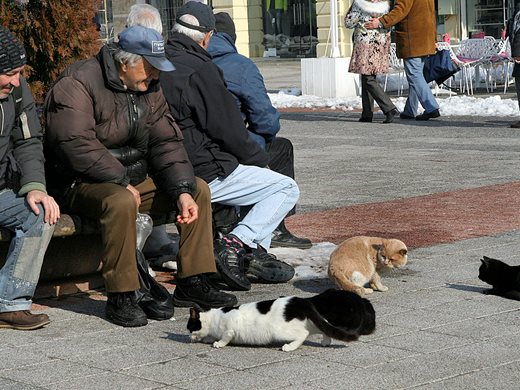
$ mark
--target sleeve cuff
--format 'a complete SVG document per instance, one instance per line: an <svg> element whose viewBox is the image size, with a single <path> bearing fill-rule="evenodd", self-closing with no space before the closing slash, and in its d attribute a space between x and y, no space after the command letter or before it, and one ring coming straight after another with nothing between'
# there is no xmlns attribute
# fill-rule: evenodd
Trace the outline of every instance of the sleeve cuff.
<svg viewBox="0 0 520 390"><path fill-rule="evenodd" d="M18 193L20 196L24 195L31 191L36 190L41 191L45 193L47 193L45 185L41 183L35 182L31 182L22 186Z"/></svg>

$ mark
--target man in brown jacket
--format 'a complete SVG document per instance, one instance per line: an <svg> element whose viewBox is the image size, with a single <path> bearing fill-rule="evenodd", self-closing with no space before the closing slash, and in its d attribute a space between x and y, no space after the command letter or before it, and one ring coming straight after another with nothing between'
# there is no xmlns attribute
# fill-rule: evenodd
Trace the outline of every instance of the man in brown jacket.
<svg viewBox="0 0 520 390"><path fill-rule="evenodd" d="M440 117L439 107L423 75L424 61L427 56L435 53L436 31L436 21L434 0L395 0L394 8L387 14L379 18L373 18L365 24L366 28L376 28L381 27L388 29L395 26L397 56L404 59L404 66L409 88L409 94L403 111L400 115L401 119L408 119L425 120ZM419 101L425 111L420 115L416 116Z"/></svg>
<svg viewBox="0 0 520 390"><path fill-rule="evenodd" d="M135 25L121 32L118 44L104 46L96 57L73 64L61 75L48 94L45 104L46 132L49 185L55 192L67 212L100 220L103 248L103 275L108 296L106 314L108 319L121 326L146 326L150 314L136 303L135 292L140 288L136 263L136 218L138 212L150 214L156 224L175 221L181 234L178 260L178 275L174 298L186 304L210 307L231 306L237 303L236 296L216 290L207 283L206 274L216 272L212 240L210 194L207 184L194 176L193 169L184 147L182 135L171 115L158 81L159 71L172 71L175 67L165 58L163 37L155 30ZM172 212L178 216L169 218Z"/></svg>

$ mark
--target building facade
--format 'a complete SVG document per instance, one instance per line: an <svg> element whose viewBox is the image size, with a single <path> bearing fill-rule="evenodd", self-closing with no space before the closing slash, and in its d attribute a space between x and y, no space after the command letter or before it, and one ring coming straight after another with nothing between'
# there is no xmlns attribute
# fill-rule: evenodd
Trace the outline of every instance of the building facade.
<svg viewBox="0 0 520 390"><path fill-rule="evenodd" d="M228 12L235 22L237 30L237 47L240 53L250 57L296 58L328 56L331 50L330 35L330 0L209 0L209 4L213 7L215 12ZM437 29L438 41L447 33L455 41L466 38L488 35L500 38L504 33L506 23L514 9L515 0L435 0L437 13ZM98 17L100 21L102 38L108 41L115 38L124 27L129 7L135 3L149 3L161 11L165 33L170 30L173 24L176 10L182 5L184 0L104 0ZM343 19L353 0L338 0L337 4L339 27L338 35L341 56L349 56L351 52L351 32L343 27Z"/></svg>

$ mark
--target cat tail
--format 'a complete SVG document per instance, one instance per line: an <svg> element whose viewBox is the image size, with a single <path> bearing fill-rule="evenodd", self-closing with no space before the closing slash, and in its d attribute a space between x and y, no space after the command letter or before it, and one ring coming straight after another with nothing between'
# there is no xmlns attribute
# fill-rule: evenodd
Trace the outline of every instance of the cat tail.
<svg viewBox="0 0 520 390"><path fill-rule="evenodd" d="M314 305L310 302L308 302L306 315L308 319L312 321L317 328L327 336L337 340L346 341L346 342L355 341L359 339L359 332L356 330L348 330L331 325L317 310Z"/></svg>

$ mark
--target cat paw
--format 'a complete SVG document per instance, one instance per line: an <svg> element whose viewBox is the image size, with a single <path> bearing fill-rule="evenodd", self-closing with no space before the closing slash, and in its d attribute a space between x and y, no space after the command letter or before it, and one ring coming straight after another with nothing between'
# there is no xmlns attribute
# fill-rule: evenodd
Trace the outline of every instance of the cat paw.
<svg viewBox="0 0 520 390"><path fill-rule="evenodd" d="M225 344L227 343L225 343L221 341L215 341L212 346L215 348L221 348L227 345Z"/></svg>
<svg viewBox="0 0 520 390"><path fill-rule="evenodd" d="M378 287L378 290L382 292L384 292L388 291L388 287L381 285L382 286Z"/></svg>
<svg viewBox="0 0 520 390"><path fill-rule="evenodd" d="M285 352L290 352L295 350L300 346L296 346L289 344L284 344L281 349Z"/></svg>
<svg viewBox="0 0 520 390"><path fill-rule="evenodd" d="M364 289L364 294L371 294L375 291L371 288L364 288L363 291Z"/></svg>

